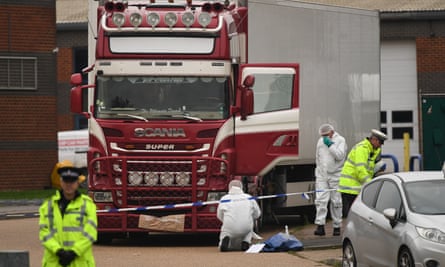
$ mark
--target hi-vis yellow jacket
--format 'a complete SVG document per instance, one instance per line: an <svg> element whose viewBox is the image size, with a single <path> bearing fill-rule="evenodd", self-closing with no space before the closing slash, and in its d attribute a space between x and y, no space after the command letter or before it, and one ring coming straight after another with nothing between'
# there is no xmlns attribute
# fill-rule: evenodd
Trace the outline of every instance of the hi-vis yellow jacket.
<svg viewBox="0 0 445 267"><path fill-rule="evenodd" d="M350 151L342 169L341 175L339 181L339 192L356 195L360 192L362 185L372 179L374 175L375 160L379 156L381 152L381 148L374 149L372 145L369 140L366 138L355 145Z"/></svg>
<svg viewBox="0 0 445 267"><path fill-rule="evenodd" d="M44 247L44 253L42 261L42 266L60 266L58 257L56 253L59 249L72 250L78 255L75 259L69 266L71 267L82 266L82 267L95 266L95 262L92 250L92 247L97 238L97 225L96 206L88 196L81 194L69 203L66 209L63 218L58 203L61 198L61 194L58 190L55 195L44 201L40 207L39 212L40 216L39 223L40 228L39 237Z"/></svg>

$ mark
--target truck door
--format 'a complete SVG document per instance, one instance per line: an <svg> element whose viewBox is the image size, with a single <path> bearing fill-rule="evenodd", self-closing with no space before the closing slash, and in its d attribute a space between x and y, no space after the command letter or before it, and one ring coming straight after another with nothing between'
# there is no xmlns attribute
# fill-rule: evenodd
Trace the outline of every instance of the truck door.
<svg viewBox="0 0 445 267"><path fill-rule="evenodd" d="M256 79L251 89L253 93L253 113L248 115L244 118L240 116L235 117L235 144L236 150L235 173L243 175L264 175L276 165L286 165L295 164L298 156L299 112L299 64L247 64L241 66L238 86L239 90L236 97L237 105L242 105L241 85L247 76L252 76Z"/></svg>

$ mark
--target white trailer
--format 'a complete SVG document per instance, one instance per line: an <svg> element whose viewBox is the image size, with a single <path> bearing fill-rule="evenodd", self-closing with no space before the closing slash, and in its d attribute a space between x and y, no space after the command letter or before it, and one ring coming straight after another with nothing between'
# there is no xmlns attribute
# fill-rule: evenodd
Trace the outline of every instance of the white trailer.
<svg viewBox="0 0 445 267"><path fill-rule="evenodd" d="M276 168L274 180L281 177L281 187L288 192L305 192L313 189L313 170L315 159L315 149L318 138L318 127L324 123L331 123L346 139L349 149L357 142L369 135L371 128L379 128L380 112L380 44L379 15L378 11L356 9L323 5L287 0L250 0L248 6L249 10L248 58L248 63L283 62L291 63L296 62L300 64L300 86L299 155L298 160L290 165L284 161L281 167ZM314 200L293 197L285 199L285 206L308 205ZM255 95L255 102L260 101ZM300 183L304 179L308 183ZM284 188L284 179L287 183Z"/></svg>

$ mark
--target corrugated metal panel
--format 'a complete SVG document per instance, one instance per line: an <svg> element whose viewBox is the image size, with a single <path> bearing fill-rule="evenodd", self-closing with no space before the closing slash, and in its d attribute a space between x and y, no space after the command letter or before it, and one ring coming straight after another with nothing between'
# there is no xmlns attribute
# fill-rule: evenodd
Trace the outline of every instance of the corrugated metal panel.
<svg viewBox="0 0 445 267"><path fill-rule="evenodd" d="M68 23L82 23L87 22L88 16L88 0L56 0L56 18L57 24Z"/></svg>
<svg viewBox="0 0 445 267"><path fill-rule="evenodd" d="M441 11L445 10L445 1L441 0L302 0L305 2L317 3L324 4L351 7L365 9L378 10L382 12L395 12L418 11Z"/></svg>
<svg viewBox="0 0 445 267"><path fill-rule="evenodd" d="M298 0L287 0L290 1L315 3L338 6L374 10L378 10L382 12L406 12L429 11L445 11L445 0ZM88 10L88 0L56 0L57 16L57 24L68 23L78 23L87 22Z"/></svg>

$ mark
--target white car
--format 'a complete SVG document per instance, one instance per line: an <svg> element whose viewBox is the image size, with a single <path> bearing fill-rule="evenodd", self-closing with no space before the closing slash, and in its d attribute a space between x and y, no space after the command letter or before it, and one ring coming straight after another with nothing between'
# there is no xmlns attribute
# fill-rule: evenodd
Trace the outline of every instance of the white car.
<svg viewBox="0 0 445 267"><path fill-rule="evenodd" d="M437 171L418 171L387 174L379 176L363 186L362 190L352 205L346 221L346 225L342 238L343 249L342 266L373 266L398 267L413 266L436 267L445 266L445 182L444 173Z"/></svg>

